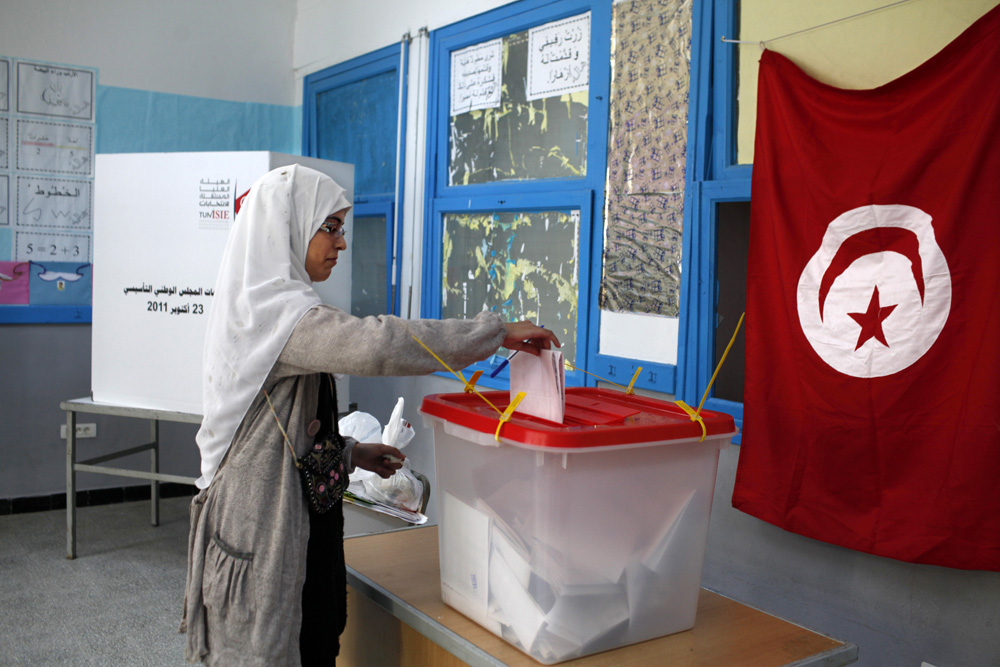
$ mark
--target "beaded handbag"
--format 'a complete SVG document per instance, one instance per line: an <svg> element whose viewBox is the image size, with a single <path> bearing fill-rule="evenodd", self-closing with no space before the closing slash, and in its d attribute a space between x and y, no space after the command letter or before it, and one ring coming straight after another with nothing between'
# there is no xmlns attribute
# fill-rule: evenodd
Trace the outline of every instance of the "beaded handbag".
<svg viewBox="0 0 1000 667"><path fill-rule="evenodd" d="M330 389L329 395L322 388L319 404L320 417L324 416L324 403L332 403L332 428L322 429L323 433L315 439L313 446L302 458L297 457L286 433L278 418L268 394L264 392L269 406L288 447L300 476L305 494L311 511L320 514L324 514L340 501L349 483L349 476L345 464L343 454L344 445L337 426L336 411L336 391L332 376L326 374Z"/></svg>

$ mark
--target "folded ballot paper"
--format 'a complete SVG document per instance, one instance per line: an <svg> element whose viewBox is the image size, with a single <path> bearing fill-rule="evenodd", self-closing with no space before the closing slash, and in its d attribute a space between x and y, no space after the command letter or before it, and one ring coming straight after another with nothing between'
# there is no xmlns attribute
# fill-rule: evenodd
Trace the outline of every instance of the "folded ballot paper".
<svg viewBox="0 0 1000 667"><path fill-rule="evenodd" d="M542 350L539 356L527 353L516 353L510 357L510 386L511 402L521 392L526 393L515 411L559 423L563 423L565 408L565 372L562 352L557 350Z"/></svg>
<svg viewBox="0 0 1000 667"><path fill-rule="evenodd" d="M691 567L682 535L691 517L691 496L678 508L671 508L646 547L633 554L617 580L608 580L593 564L578 566L571 564L572 554L555 548L531 534L537 531L524 522L525 507L504 490L487 499L479 498L471 505L445 490L441 554L442 595L444 602L547 665L692 627L696 602L698 582L685 575L684 568Z"/></svg>

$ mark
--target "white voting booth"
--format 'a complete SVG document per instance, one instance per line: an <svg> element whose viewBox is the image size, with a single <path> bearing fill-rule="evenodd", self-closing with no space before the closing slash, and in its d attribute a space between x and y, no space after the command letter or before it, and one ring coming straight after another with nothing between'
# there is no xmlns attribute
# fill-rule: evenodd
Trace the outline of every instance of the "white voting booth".
<svg viewBox="0 0 1000 667"><path fill-rule="evenodd" d="M201 376L203 340L219 264L235 214L235 201L263 174L277 167L298 163L325 173L346 188L348 199L353 199L354 165L262 151L122 154L96 155L92 353L92 392L94 402L201 414ZM349 312L351 295L351 252L342 252L333 279L313 285L323 301ZM348 403L349 389L346 379L337 386L342 409ZM354 216L348 215L345 225L350 239Z"/></svg>

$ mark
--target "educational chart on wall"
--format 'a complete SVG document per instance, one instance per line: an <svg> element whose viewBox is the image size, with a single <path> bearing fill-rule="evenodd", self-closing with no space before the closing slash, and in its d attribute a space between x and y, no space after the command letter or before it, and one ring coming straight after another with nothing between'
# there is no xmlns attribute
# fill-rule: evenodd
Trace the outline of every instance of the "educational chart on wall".
<svg viewBox="0 0 1000 667"><path fill-rule="evenodd" d="M212 305L218 268L230 228L236 217L236 204L258 178L276 167L297 163L325 172L347 189L347 197L353 198L353 165L262 151L246 152L103 154L97 156L95 191L95 263L100 267L94 281L92 353L92 393L96 402L200 414L202 351L207 315ZM313 285L323 301L349 311L351 290L351 252L340 254L336 279ZM347 222L349 240L353 219L349 214Z"/></svg>
<svg viewBox="0 0 1000 667"><path fill-rule="evenodd" d="M0 57L0 306L62 305L83 306L91 305L93 177L96 114L95 105L97 70L95 69ZM8 311L0 310L0 322Z"/></svg>

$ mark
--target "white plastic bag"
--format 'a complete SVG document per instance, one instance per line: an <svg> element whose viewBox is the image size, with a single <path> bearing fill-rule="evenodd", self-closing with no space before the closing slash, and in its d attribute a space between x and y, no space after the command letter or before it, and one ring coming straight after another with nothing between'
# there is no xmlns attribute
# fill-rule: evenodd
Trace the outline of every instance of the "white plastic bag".
<svg viewBox="0 0 1000 667"><path fill-rule="evenodd" d="M376 442L380 435L382 427L378 420L373 416L367 413L354 411L339 420L338 424L341 435L345 437L350 437L360 442Z"/></svg>
<svg viewBox="0 0 1000 667"><path fill-rule="evenodd" d="M404 460L401 468L388 478L384 479L373 473L363 478L362 482L368 496L381 503L397 507L401 507L416 512L420 512L423 489L423 483L415 477L409 468L409 460Z"/></svg>
<svg viewBox="0 0 1000 667"><path fill-rule="evenodd" d="M414 428L403 418L404 398L399 396L391 416L382 433L382 443L400 449L404 447L412 440L415 435Z"/></svg>
<svg viewBox="0 0 1000 667"><path fill-rule="evenodd" d="M403 466L387 479L383 479L373 472L358 468L351 475L351 487L360 482L366 497L383 504L419 512L423 491L423 483L410 472L409 461L403 460ZM342 436L351 437L360 442L377 442L380 438L382 443L401 449L412 440L415 435L413 428L403 417L404 399L400 397L384 429L375 417L367 413L357 412L350 413L338 422Z"/></svg>

